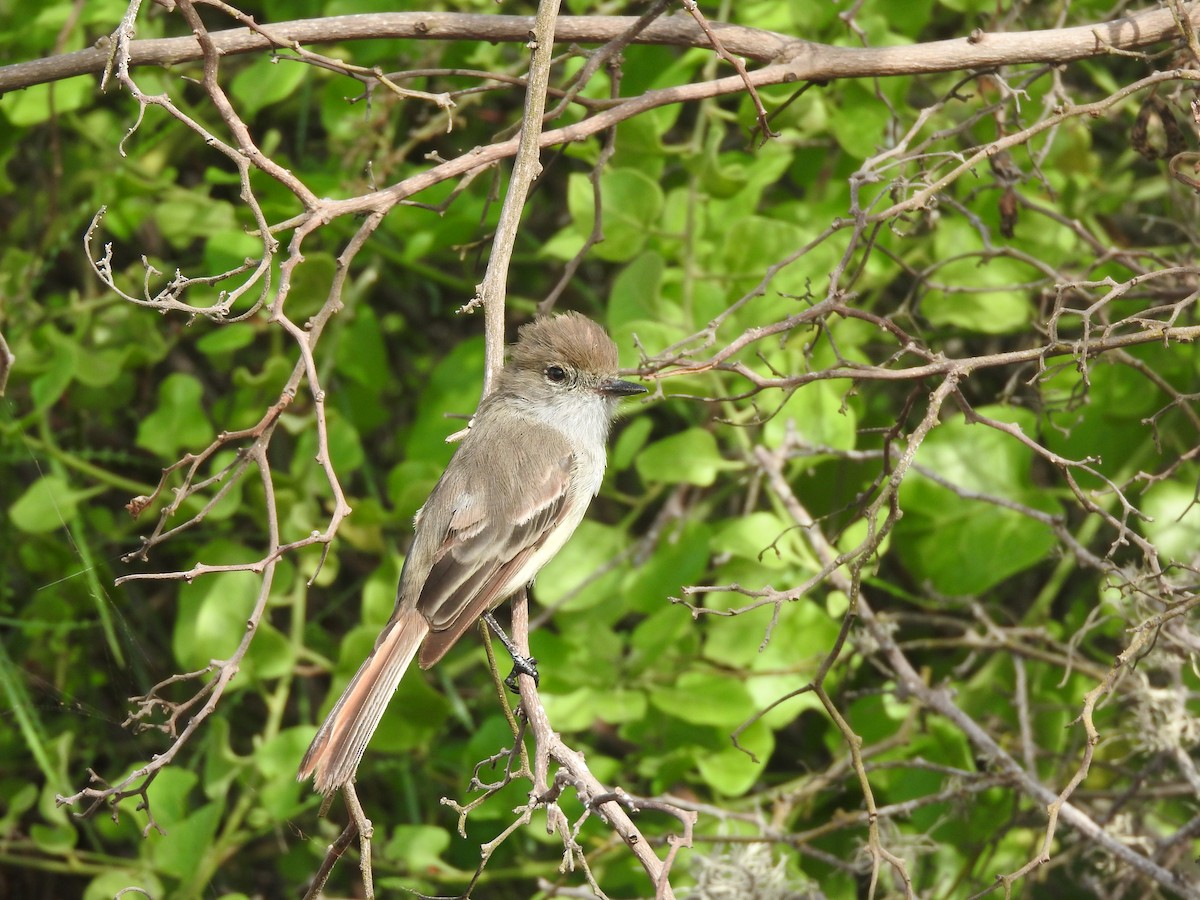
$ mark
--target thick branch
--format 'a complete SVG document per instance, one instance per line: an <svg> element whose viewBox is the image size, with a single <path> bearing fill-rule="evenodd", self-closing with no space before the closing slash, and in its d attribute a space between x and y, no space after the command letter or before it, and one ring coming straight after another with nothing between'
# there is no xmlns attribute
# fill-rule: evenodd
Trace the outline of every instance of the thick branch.
<svg viewBox="0 0 1200 900"><path fill-rule="evenodd" d="M250 53L293 44L320 44L368 39L467 40L528 43L535 17L437 12L414 13L360 14L261 25L259 31L239 28L210 33L211 38L222 56ZM91 48L0 68L0 92L85 74L101 74L109 63L112 43L104 37ZM794 56L810 44L792 37L758 29L712 23L727 50L760 62ZM618 38L639 21L635 16L563 16L556 19L555 43L605 43ZM130 66L170 65L202 59L202 51L195 37L183 37L134 41L131 46ZM638 33L636 43L693 47L710 47L708 38L689 16L663 18Z"/></svg>
<svg viewBox="0 0 1200 900"><path fill-rule="evenodd" d="M709 23L728 52L760 62L790 62L797 80L882 76L985 68L1022 63L1063 62L1143 47L1170 39L1179 32L1173 11L1164 9L1142 12L1106 23L1030 32L988 33L977 31L966 37L902 47L839 47L817 44L774 32L713 22ZM222 56L254 52L295 43L316 44L365 39L472 40L495 42L526 42L534 23L533 17L429 12L349 15L260 26L260 33L242 27L210 34L213 44ZM0 93L84 74L101 74L110 63L112 43L104 37L92 48L0 68ZM557 18L555 42L604 43L617 38L637 22L636 17L564 16ZM169 65L202 59L202 50L195 36L135 41L130 44L130 66ZM711 43L703 30L687 14L661 18L636 34L635 43L709 48ZM1200 24L1200 10L1194 2L1186 5L1191 23Z"/></svg>
<svg viewBox="0 0 1200 900"><path fill-rule="evenodd" d="M539 144L553 54L553 37L559 6L558 0L541 0L534 25L529 34L531 57L524 111L512 173L501 211L484 280L478 287L478 299L483 305L486 328L486 361L483 391L485 397L490 393L503 365L505 312L509 266L515 246L523 209L533 183L542 170Z"/></svg>

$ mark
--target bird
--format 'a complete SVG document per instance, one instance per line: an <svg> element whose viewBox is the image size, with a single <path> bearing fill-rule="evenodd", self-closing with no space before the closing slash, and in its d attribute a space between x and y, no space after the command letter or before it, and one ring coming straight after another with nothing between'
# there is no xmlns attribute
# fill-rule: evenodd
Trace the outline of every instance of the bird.
<svg viewBox="0 0 1200 900"><path fill-rule="evenodd" d="M541 316L522 326L493 390L481 403L465 435L432 492L414 518L414 539L401 571L394 610L371 651L321 725L299 766L298 781L313 777L315 790L326 796L354 781L364 751L404 673L416 657L421 669L435 665L474 623L531 582L573 534L600 488L606 465L606 443L620 399L646 392L643 386L617 378L618 348L602 327L578 312ZM506 640L517 671L533 672Z"/></svg>

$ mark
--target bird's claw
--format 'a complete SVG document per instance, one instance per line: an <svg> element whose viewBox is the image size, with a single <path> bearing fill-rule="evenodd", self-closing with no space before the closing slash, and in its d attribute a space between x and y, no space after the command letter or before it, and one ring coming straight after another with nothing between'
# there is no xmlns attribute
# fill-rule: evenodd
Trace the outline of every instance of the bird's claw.
<svg viewBox="0 0 1200 900"><path fill-rule="evenodd" d="M537 668L537 660L532 657L525 657L513 654L513 667L511 673L504 679L504 683L514 694L520 694L517 679L520 675L527 675L533 678L535 686L539 684L540 678Z"/></svg>

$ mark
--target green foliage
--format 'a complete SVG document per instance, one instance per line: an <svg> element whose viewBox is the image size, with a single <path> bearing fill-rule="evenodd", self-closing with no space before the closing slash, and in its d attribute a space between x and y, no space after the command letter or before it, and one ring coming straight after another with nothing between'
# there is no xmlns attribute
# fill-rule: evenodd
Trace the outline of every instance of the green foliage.
<svg viewBox="0 0 1200 900"><path fill-rule="evenodd" d="M723 459L714 436L707 430L695 428L662 439L643 449L638 456L636 462L639 475L646 481L665 483L687 483L703 486L711 485L723 469L739 466Z"/></svg>
<svg viewBox="0 0 1200 900"><path fill-rule="evenodd" d="M907 515L897 528L895 548L914 575L940 594L971 595L983 593L1017 573L1041 563L1052 551L1056 540L1049 526L1002 502L1054 515L1061 507L1032 481L1033 454L1030 449L993 430L959 421L946 423L923 443L916 459L923 472L905 481L900 498ZM979 413L995 415L1024 429L1036 428L1033 415L1020 410L982 408ZM962 560L976 557L972 549L992 542L1004 548L1004 553L977 558L972 566L962 566ZM980 496L995 497L998 503L989 507L967 498Z"/></svg>

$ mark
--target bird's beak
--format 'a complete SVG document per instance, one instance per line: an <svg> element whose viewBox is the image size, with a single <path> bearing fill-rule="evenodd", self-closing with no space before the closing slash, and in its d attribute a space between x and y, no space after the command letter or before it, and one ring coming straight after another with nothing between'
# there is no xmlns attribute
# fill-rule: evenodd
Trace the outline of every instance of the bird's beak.
<svg viewBox="0 0 1200 900"><path fill-rule="evenodd" d="M603 396L612 397L621 397L634 395L647 392L647 388L628 381L612 378L601 382L597 387L597 391Z"/></svg>

